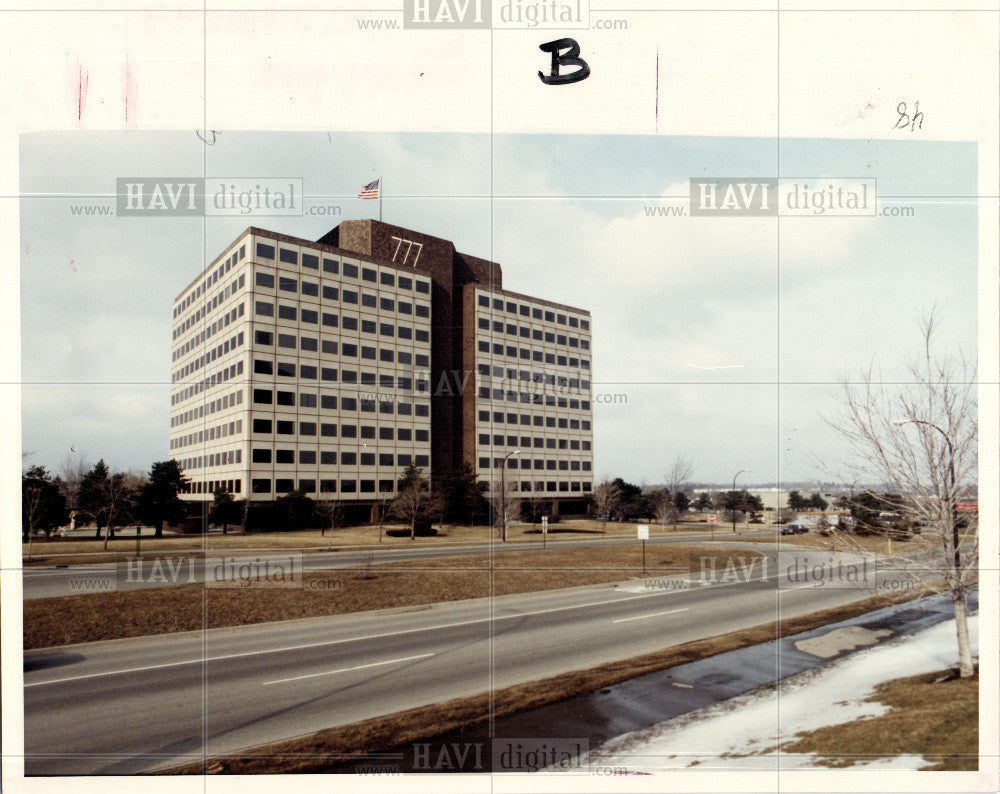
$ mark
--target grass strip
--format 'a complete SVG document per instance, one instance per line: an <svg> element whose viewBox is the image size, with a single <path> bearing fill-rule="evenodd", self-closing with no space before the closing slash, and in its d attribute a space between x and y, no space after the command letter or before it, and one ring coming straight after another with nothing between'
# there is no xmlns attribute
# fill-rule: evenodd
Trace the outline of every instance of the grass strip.
<svg viewBox="0 0 1000 794"><path fill-rule="evenodd" d="M219 587L196 584L128 590L110 590L24 601L23 610L24 650L105 640L281 621L479 598L616 582L642 576L641 550L636 546L535 550L432 559L303 573L301 587ZM743 565L763 558L757 551L665 545L646 549L646 575L658 577L688 572L690 555L714 558L719 571L732 559Z"/></svg>

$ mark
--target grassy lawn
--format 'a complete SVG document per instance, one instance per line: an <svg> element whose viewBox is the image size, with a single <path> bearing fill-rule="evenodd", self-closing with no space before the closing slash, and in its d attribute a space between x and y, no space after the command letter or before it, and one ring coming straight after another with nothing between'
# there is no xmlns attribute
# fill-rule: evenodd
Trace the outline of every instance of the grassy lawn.
<svg viewBox="0 0 1000 794"><path fill-rule="evenodd" d="M251 749L241 753L165 770L166 774L209 774L314 773L335 770L345 756L401 749L414 742L427 741L448 732L481 724L493 717L500 718L600 689L642 675L820 627L924 595L911 593L872 597L849 605L679 645L653 653L621 660L495 691L403 711L321 731L304 737Z"/></svg>
<svg viewBox="0 0 1000 794"><path fill-rule="evenodd" d="M978 771L979 735L979 675L968 679L950 678L951 670L939 672L898 679L881 684L866 701L886 704L892 710L881 716L823 728L800 735L796 741L781 746L783 752L816 754L818 764L830 767L847 767L860 760L909 754L922 755L928 763L924 770Z"/></svg>
<svg viewBox="0 0 1000 794"><path fill-rule="evenodd" d="M579 549L553 549L498 553L475 555L304 573L301 587L217 588L196 584L36 599L24 601L24 649L29 649L111 639L277 621L537 591L620 581L642 576L640 545ZM691 553L715 558L720 569L735 555L743 565L762 556L752 551L672 545L647 547L647 574L661 576L687 572Z"/></svg>
<svg viewBox="0 0 1000 794"><path fill-rule="evenodd" d="M380 542L378 525L361 525L342 528L321 536L319 530L241 534L174 536L160 538L142 537L140 545L142 557L184 555L203 553L273 550L322 551L364 547L405 548L415 546L484 543L497 539L497 531L485 526L446 525L439 525L439 535L414 539L388 536L383 532ZM103 548L104 541L91 538L54 538L49 541L37 539L32 543L32 558L23 562L27 566L44 566L112 562L135 558L136 538L126 533L108 542L108 551ZM572 539L636 537L636 523L620 522L603 523L586 519L568 519L550 526L546 542L551 543ZM508 529L508 541L543 543L539 526L516 524ZM708 526L703 522L686 522L678 525L678 532L703 531ZM653 522L650 531L651 537L663 537L675 534L671 526L663 527ZM27 544L22 544L22 557L27 556ZM403 527L386 524L385 529Z"/></svg>

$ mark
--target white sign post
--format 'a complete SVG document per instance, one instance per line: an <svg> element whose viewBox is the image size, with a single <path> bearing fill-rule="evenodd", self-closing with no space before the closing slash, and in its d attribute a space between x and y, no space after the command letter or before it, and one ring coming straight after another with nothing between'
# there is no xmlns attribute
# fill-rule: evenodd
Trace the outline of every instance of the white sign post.
<svg viewBox="0 0 1000 794"><path fill-rule="evenodd" d="M543 537L543 551L546 546L546 542L548 527L548 516L544 514L541 518L541 530Z"/></svg>
<svg viewBox="0 0 1000 794"><path fill-rule="evenodd" d="M637 526L638 539L642 542L642 562L643 576L646 572L646 552L645 554L646 541L649 537L649 525L641 524Z"/></svg>

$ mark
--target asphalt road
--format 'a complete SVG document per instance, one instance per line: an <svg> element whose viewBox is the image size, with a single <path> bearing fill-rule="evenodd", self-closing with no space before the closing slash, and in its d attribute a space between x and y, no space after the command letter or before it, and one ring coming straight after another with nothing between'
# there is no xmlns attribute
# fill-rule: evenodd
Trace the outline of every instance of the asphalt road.
<svg viewBox="0 0 1000 794"><path fill-rule="evenodd" d="M208 580L231 578L229 566L219 563L230 555L220 552L209 559L174 560L172 565L165 563L157 565L147 559L142 572L130 576L125 562L119 565L113 563L76 565L62 568L52 567L33 567L22 569L23 595L25 600L117 590L138 589L204 582ZM415 548L402 548L305 553L269 551L244 555L240 559L258 561L258 565L287 563L291 556L301 559L301 571L353 568L369 563L380 564L450 556L462 556L488 553L490 545L481 543L472 545L428 545ZM591 540L560 540L549 544L550 548L579 548L598 545L637 545L635 537ZM704 533L650 539L649 544L692 544L709 540L711 535ZM539 549L538 542L494 543L495 550L504 552ZM719 529L716 536L722 540L732 539L731 533Z"/></svg>
<svg viewBox="0 0 1000 794"><path fill-rule="evenodd" d="M763 581L763 565L729 573L729 583L693 582L679 577L440 604L427 608L347 615L227 629L87 644L25 653L25 713L26 773L30 775L116 774L136 773L308 733L365 718L533 680L775 620L847 603L870 593L834 573L821 585L788 572L794 560L784 550L769 570L779 575ZM857 557L799 550L797 563L803 571L808 564L859 563Z"/></svg>

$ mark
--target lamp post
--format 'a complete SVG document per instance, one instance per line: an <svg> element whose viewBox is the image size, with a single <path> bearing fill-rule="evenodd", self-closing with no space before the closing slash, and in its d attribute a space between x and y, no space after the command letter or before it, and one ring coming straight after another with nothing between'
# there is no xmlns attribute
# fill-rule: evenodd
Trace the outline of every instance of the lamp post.
<svg viewBox="0 0 1000 794"><path fill-rule="evenodd" d="M511 456L520 454L520 450L513 450L505 455L501 463L501 475L500 484L501 488L500 495L500 502L502 526L502 541L507 542L507 512L505 474L507 461Z"/></svg>
<svg viewBox="0 0 1000 794"><path fill-rule="evenodd" d="M951 527L953 547L953 557L956 574L961 570L961 557L959 547L959 529L956 508L957 501L955 491L956 481L954 463L954 451L952 442L948 434L940 427L932 422L916 419L901 419L894 421L895 425L916 424L925 425L938 431L943 437L947 445L949 453L949 460L947 494L947 501L951 519Z"/></svg>
<svg viewBox="0 0 1000 794"><path fill-rule="evenodd" d="M736 488L736 480L739 475L744 473L748 473L750 470L743 469L739 471L735 474L733 478L733 483L732 490L735 494ZM732 529L733 533L736 533L736 510L735 505L732 509Z"/></svg>

